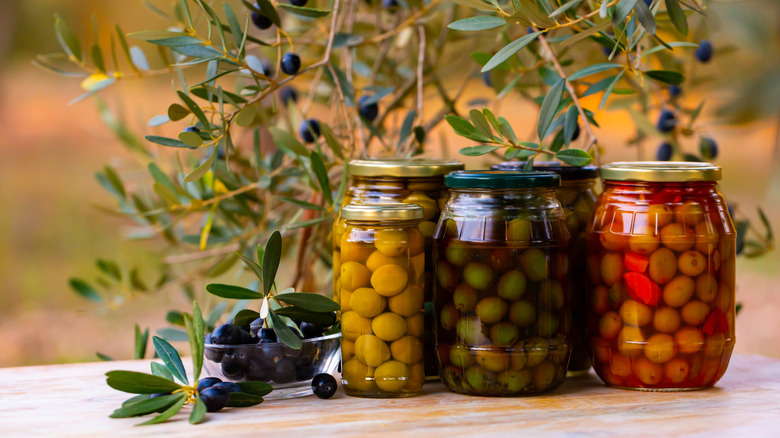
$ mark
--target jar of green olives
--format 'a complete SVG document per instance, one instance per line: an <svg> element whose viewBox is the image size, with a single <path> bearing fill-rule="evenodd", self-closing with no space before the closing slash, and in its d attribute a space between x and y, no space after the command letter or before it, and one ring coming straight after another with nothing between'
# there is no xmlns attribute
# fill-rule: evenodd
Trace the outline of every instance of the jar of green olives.
<svg viewBox="0 0 780 438"><path fill-rule="evenodd" d="M345 192L341 207L351 204L403 203L408 204L417 204L423 208L423 217L418 227L425 238L426 265L425 312L425 358L426 376L435 379L438 374L434 352L433 341L432 277L433 273L432 259L432 237L443 206L448 194L443 182L444 175L451 171L464 169L463 163L456 160L442 160L422 158L408 158L404 159L370 159L352 160L347 167L352 182ZM342 289L351 290L343 287L338 266L344 261L340 250L342 237L346 230L345 218L339 214L334 223L334 300L344 305L340 297Z"/></svg>
<svg viewBox="0 0 780 438"><path fill-rule="evenodd" d="M436 311L436 347L442 380L447 387L456 392L478 395L505 396L540 393L552 390L563 382L571 348L569 333L572 321L568 284L570 280L568 246L570 238L563 210L555 195L561 177L550 172L460 171L448 174L444 181L450 190L450 196L436 231L434 248L435 272L434 306Z"/></svg>
<svg viewBox="0 0 780 438"><path fill-rule="evenodd" d="M722 377L728 365L735 341L735 230L725 202L717 189L716 181L721 178L721 167L706 163L682 162L618 162L601 166L600 173L605 185L588 228L589 318L589 335L595 369L600 378L610 386L655 391L687 390L711 387Z"/></svg>
<svg viewBox="0 0 780 438"><path fill-rule="evenodd" d="M342 216L345 220L346 230L341 241L342 313L341 317L342 343L342 384L347 395L366 397L404 397L419 394L425 379L423 360L425 249L424 238L418 227L424 213L423 208L414 204L387 204L359 205L351 204L342 208Z"/></svg>
<svg viewBox="0 0 780 438"><path fill-rule="evenodd" d="M534 162L533 170L555 172L561 177L561 184L556 190L556 196L563 208L571 238L569 252L572 280L569 284L572 308L572 329L571 333L572 351L568 367L568 375L585 374L591 367L591 354L586 334L588 306L586 296L587 275L585 268L587 239L586 231L596 200L596 186L599 170L594 166L586 166L580 167L563 165L557 162ZM492 170L522 171L525 165L524 161L508 161L491 166Z"/></svg>

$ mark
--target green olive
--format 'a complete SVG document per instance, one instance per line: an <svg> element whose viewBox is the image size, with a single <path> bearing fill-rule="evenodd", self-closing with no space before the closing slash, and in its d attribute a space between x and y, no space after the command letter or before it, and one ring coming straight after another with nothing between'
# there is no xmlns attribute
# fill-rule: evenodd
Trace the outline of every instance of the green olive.
<svg viewBox="0 0 780 438"><path fill-rule="evenodd" d="M460 283L455 289L453 293L453 303L458 310L464 313L470 312L476 307L477 301L477 293L475 289L464 283Z"/></svg>
<svg viewBox="0 0 780 438"><path fill-rule="evenodd" d="M490 336L493 343L500 346L511 346L515 344L519 338L520 335L519 330L515 324L504 322L502 323L493 324L490 329Z"/></svg>
<svg viewBox="0 0 780 438"><path fill-rule="evenodd" d="M668 248L662 247L653 252L649 257L648 274L653 281L659 284L666 284L674 278L677 270L677 260L673 251Z"/></svg>
<svg viewBox="0 0 780 438"><path fill-rule="evenodd" d="M520 271L515 269L507 272L500 277L497 287L498 296L507 300L515 301L522 297L525 292L527 281L525 275Z"/></svg>
<svg viewBox="0 0 780 438"><path fill-rule="evenodd" d="M472 346L476 346L488 344L491 341L483 334L481 321L479 319L472 317L461 317L456 324L456 330L457 338L466 344Z"/></svg>
<svg viewBox="0 0 780 438"><path fill-rule="evenodd" d="M440 286L446 290L450 290L457 286L458 282L458 272L453 266L442 260L439 260L436 265L435 275Z"/></svg>
<svg viewBox="0 0 780 438"><path fill-rule="evenodd" d="M525 354L527 358L526 367L531 368L536 367L546 359L549 351L549 344L548 340L540 337L531 337L524 343Z"/></svg>
<svg viewBox="0 0 780 438"><path fill-rule="evenodd" d="M519 327L528 327L533 324L536 318L536 307L528 301L522 299L511 304L509 311L509 320Z"/></svg>
<svg viewBox="0 0 780 438"><path fill-rule="evenodd" d="M508 241L530 241L532 233L531 226L531 221L524 219L520 218L516 218L509 221L507 225L507 229L506 233Z"/></svg>
<svg viewBox="0 0 780 438"><path fill-rule="evenodd" d="M555 379L556 372L555 367L552 363L548 362L543 362L533 370L533 374L532 379L533 383L537 390L544 390L551 386L551 385Z"/></svg>
<svg viewBox="0 0 780 438"><path fill-rule="evenodd" d="M678 270L682 273L691 277L698 277L707 267L707 262L705 257L699 251L690 250L682 253L678 259Z"/></svg>
<svg viewBox="0 0 780 438"><path fill-rule="evenodd" d="M501 274L514 267L515 261L510 251L503 248L493 249L488 257L488 263L495 273Z"/></svg>
<svg viewBox="0 0 780 438"><path fill-rule="evenodd" d="M689 277L681 275L673 279L664 286L663 293L664 302L671 307L680 307L687 303L693 295L695 288L695 282Z"/></svg>
<svg viewBox="0 0 780 438"><path fill-rule="evenodd" d="M476 351L476 360L479 365L488 371L499 372L508 369L510 362L510 358L508 354L502 350L493 348L491 345L490 347L480 349Z"/></svg>
<svg viewBox="0 0 780 438"><path fill-rule="evenodd" d="M536 323L536 329L539 336L547 338L551 337L558 331L559 325L558 319L553 315L547 312L543 312L538 315Z"/></svg>
<svg viewBox="0 0 780 438"><path fill-rule="evenodd" d="M688 201L674 208L675 219L677 223L684 224L689 227L693 227L703 220L704 215L702 207L699 203L692 201Z"/></svg>
<svg viewBox="0 0 780 438"><path fill-rule="evenodd" d="M462 369L466 369L471 366L474 362L474 357L470 349L466 346L462 344L455 344L450 348L449 355L450 363L454 366Z"/></svg>
<svg viewBox="0 0 780 438"><path fill-rule="evenodd" d="M554 280L547 280L540 284L539 295L539 301L548 309L553 310L557 310L562 308L565 302L565 296L560 283Z"/></svg>
<svg viewBox="0 0 780 438"><path fill-rule="evenodd" d="M483 263L475 262L471 262L464 267L463 274L464 281L470 286L476 289L483 290L491 286L494 280L493 272L489 266Z"/></svg>
<svg viewBox="0 0 780 438"><path fill-rule="evenodd" d="M508 370L498 374L498 383L503 386L506 391L512 393L516 393L525 389L531 383L532 375L531 370L521 370L517 371L513 370Z"/></svg>
<svg viewBox="0 0 780 438"><path fill-rule="evenodd" d="M466 380L471 387L476 391L484 391L488 388L489 384L490 377L487 371L480 367L476 365L466 370L465 376Z"/></svg>
<svg viewBox="0 0 780 438"><path fill-rule="evenodd" d="M498 297L487 297L478 302L475 311L478 318L485 324L492 324L500 321L508 313L508 306L506 302Z"/></svg>
<svg viewBox="0 0 780 438"><path fill-rule="evenodd" d="M545 279L548 274L548 263L547 258L541 250L537 248L530 248L523 252L519 259L523 271L530 281L540 281Z"/></svg>
<svg viewBox="0 0 780 438"><path fill-rule="evenodd" d="M449 263L455 266L462 267L466 265L471 259L471 255L469 250L466 246L461 243L453 242L448 245L445 250L445 257Z"/></svg>
<svg viewBox="0 0 780 438"><path fill-rule="evenodd" d="M625 287L623 281L618 281L609 288L607 294L607 300L611 307L616 309L620 307L627 298L628 300L628 294Z"/></svg>
<svg viewBox="0 0 780 438"><path fill-rule="evenodd" d="M457 323L459 314L455 306L451 302L443 307L440 313L440 323L442 328L446 330L451 330L455 328Z"/></svg>
<svg viewBox="0 0 780 438"><path fill-rule="evenodd" d="M670 223L661 229L660 237L663 244L671 250L681 252L690 249L695 243L695 236L693 231L680 223Z"/></svg>
<svg viewBox="0 0 780 438"><path fill-rule="evenodd" d="M602 279L605 285L611 286L617 282L622 277L624 270L623 258L619 253L611 252L604 255L601 260L600 271Z"/></svg>

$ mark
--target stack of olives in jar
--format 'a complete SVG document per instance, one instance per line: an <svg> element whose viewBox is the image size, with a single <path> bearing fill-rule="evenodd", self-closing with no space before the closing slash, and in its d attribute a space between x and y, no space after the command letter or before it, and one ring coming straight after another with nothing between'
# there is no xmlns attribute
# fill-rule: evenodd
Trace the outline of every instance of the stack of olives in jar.
<svg viewBox="0 0 780 438"><path fill-rule="evenodd" d="M341 319L342 339L342 383L347 395L367 397L400 397L416 395L421 391L425 379L423 359L424 314L423 310L425 253L424 238L418 227L424 209L417 205L389 204L357 205L352 204L342 208L341 216L345 219L346 229L341 240L341 264L340 268L342 313Z"/></svg>
<svg viewBox="0 0 780 438"><path fill-rule="evenodd" d="M563 382L571 348L569 333L572 322L568 283L570 279L568 247L570 237L563 211L554 191L561 179L553 172L460 171L451 173L444 179L451 193L435 235L435 277L434 302L436 313L436 346L442 382L450 389L464 394L506 396L540 393L552 390Z"/></svg>
<svg viewBox="0 0 780 438"><path fill-rule="evenodd" d="M586 232L596 201L596 180L598 176L598 169L594 166L579 167L563 165L557 162L533 162L533 170L555 172L561 177L561 184L556 190L556 196L561 204L565 214L567 227L571 235L569 250L569 256L572 279L569 285L572 310L572 328L571 332L572 352L568 367L568 375L585 374L591 368L591 354L586 333L588 305L586 295L587 274L586 269L586 257L587 241ZM492 170L515 171L522 171L527 163L523 161L508 161L491 166Z"/></svg>
<svg viewBox="0 0 780 438"><path fill-rule="evenodd" d="M652 390L682 390L712 387L726 371L734 344L735 232L724 200L717 190L716 182L722 176L720 167L705 163L673 162L626 162L606 164L600 170L606 188L600 196L588 230L589 246L588 259L590 315L588 328L596 373L609 385L622 388Z"/></svg>
<svg viewBox="0 0 780 438"><path fill-rule="evenodd" d="M371 159L351 160L347 167L352 181L345 193L341 207L351 204L369 205L387 203L415 204L423 208L423 215L418 226L425 240L425 269L426 279L424 291L425 310L423 318L425 325L425 375L434 378L438 375L433 343L433 337L432 280L433 274L432 237L448 194L443 181L444 175L452 171L463 169L463 163L456 160L442 160L422 158L409 158L405 159ZM346 220L341 213L334 223L334 255L334 300L345 306L349 304L341 298L342 290L348 293L355 291L344 285L340 275L340 265L344 262L341 243L346 230Z"/></svg>

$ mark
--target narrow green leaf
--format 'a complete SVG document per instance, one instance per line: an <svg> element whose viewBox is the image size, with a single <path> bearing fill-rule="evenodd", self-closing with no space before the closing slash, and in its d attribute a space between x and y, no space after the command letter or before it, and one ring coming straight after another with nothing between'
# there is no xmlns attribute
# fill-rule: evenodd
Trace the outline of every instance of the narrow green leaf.
<svg viewBox="0 0 780 438"><path fill-rule="evenodd" d="M483 145L477 145L479 146L465 147L460 149L459 152L460 154L468 156L481 156L499 149L499 146Z"/></svg>
<svg viewBox="0 0 780 438"><path fill-rule="evenodd" d="M766 215L761 207L757 207L758 214L761 221L765 228L766 232L765 239L770 242L773 242L774 238L773 237L773 229L771 224Z"/></svg>
<svg viewBox="0 0 780 438"><path fill-rule="evenodd" d="M319 18L328 16L330 13L330 11L298 6L290 4L278 2L278 7L282 9L295 15L312 18Z"/></svg>
<svg viewBox="0 0 780 438"><path fill-rule="evenodd" d="M228 2L224 2L223 7L230 30L232 36L237 49L242 47L243 38L244 32L242 32L238 19L233 10L230 6Z"/></svg>
<svg viewBox="0 0 780 438"><path fill-rule="evenodd" d="M492 131L489 123L486 117L483 113L476 109L472 109L469 113L471 121L477 130L488 138L492 137Z"/></svg>
<svg viewBox="0 0 780 438"><path fill-rule="evenodd" d="M158 362L151 362L151 371L153 375L164 378L170 380L174 380L173 374L170 371L166 366Z"/></svg>
<svg viewBox="0 0 780 438"><path fill-rule="evenodd" d="M289 203L301 208L308 210L321 211L325 211L324 207L305 201L283 196L277 196L278 199L284 202Z"/></svg>
<svg viewBox="0 0 780 438"><path fill-rule="evenodd" d="M203 145L203 139L198 133L194 132L187 131L183 131L178 134L179 140L191 148L196 148Z"/></svg>
<svg viewBox="0 0 780 438"><path fill-rule="evenodd" d="M193 302L193 314L191 318L185 317L185 323L187 327L193 364L194 381L197 382L200 376L202 369L205 346L204 347L205 325L201 310L197 302Z"/></svg>
<svg viewBox="0 0 780 438"><path fill-rule="evenodd" d="M184 394L177 393L153 398L149 398L132 403L131 403L116 410L110 415L110 418L124 418L144 415L164 409L177 402Z"/></svg>
<svg viewBox="0 0 780 438"><path fill-rule="evenodd" d="M561 78L550 88L543 101L541 106L537 131L540 141L543 139L546 132L556 115L565 85L565 80Z"/></svg>
<svg viewBox="0 0 780 438"><path fill-rule="evenodd" d="M566 149L555 154L556 158L567 164L575 166L583 166L589 164L592 160L591 155L587 152L581 149Z"/></svg>
<svg viewBox="0 0 780 438"><path fill-rule="evenodd" d="M96 67L99 71L105 73L106 69L104 59L102 52L100 48L97 44L91 45L90 53L92 60Z"/></svg>
<svg viewBox="0 0 780 438"><path fill-rule="evenodd" d="M206 286L206 290L213 295L224 298L235 299L261 299L263 295L255 291L239 286L212 283ZM257 273L259 277L262 274Z"/></svg>
<svg viewBox="0 0 780 438"><path fill-rule="evenodd" d="M333 205L333 195L328 175L321 155L316 151L312 151L310 157L311 166L316 176L324 197L329 205Z"/></svg>
<svg viewBox="0 0 780 438"><path fill-rule="evenodd" d="M64 51L69 55L79 60L83 60L81 47L78 39L71 28L63 21L59 15L56 15L55 22L55 32L58 40Z"/></svg>
<svg viewBox="0 0 780 438"><path fill-rule="evenodd" d="M581 4L583 0L571 0L564 4L548 15L549 18L554 18L560 15L573 8L575 8Z"/></svg>
<svg viewBox="0 0 780 438"><path fill-rule="evenodd" d="M241 387L243 393L250 394L259 397L263 397L273 391L273 387L269 384L265 382L257 381L245 381L236 383Z"/></svg>
<svg viewBox="0 0 780 438"><path fill-rule="evenodd" d="M242 392L230 393L230 398L228 402L228 407L236 407L238 408L255 406L263 402L263 398L258 396Z"/></svg>
<svg viewBox="0 0 780 438"><path fill-rule="evenodd" d="M111 358L111 357L99 352L96 352L96 356L97 356L99 360L104 361L112 361L115 359Z"/></svg>
<svg viewBox="0 0 780 438"><path fill-rule="evenodd" d="M669 48L684 47L698 47L698 45L694 43L684 42L672 42L665 45L659 45L652 48L648 50L643 52L640 57L645 57L652 54L665 50L669 50Z"/></svg>
<svg viewBox="0 0 780 438"><path fill-rule="evenodd" d="M262 269L257 263L246 257L242 254L238 253L237 254L245 264L246 265L254 272L258 279L259 280L263 279L262 278Z"/></svg>
<svg viewBox="0 0 780 438"><path fill-rule="evenodd" d="M205 175L209 171L217 156L217 147L215 146L212 151L209 157L201 164L197 167L191 172L183 178L183 182L187 183L191 182L196 181Z"/></svg>
<svg viewBox="0 0 780 438"><path fill-rule="evenodd" d="M652 13L644 1L637 1L634 8L637 17L642 26L646 31L652 35L655 35L657 28L654 17Z"/></svg>
<svg viewBox="0 0 780 438"><path fill-rule="evenodd" d="M188 341L188 335L186 331L178 329L165 327L157 330L157 335L169 342Z"/></svg>
<svg viewBox="0 0 780 438"><path fill-rule="evenodd" d="M579 114L577 108L572 104L567 111L564 116L563 123L563 134L564 144L568 147L577 128L578 124L578 120Z"/></svg>
<svg viewBox="0 0 780 438"><path fill-rule="evenodd" d="M189 419L189 423L194 425L195 424L199 424L204 418L206 414L207 410L205 404L202 400L198 394L196 397L196 401L191 412Z"/></svg>
<svg viewBox="0 0 780 438"><path fill-rule="evenodd" d="M175 348L162 338L158 336L153 336L153 344L158 356L160 357L171 372L182 384L187 385L188 383L187 375L182 363L179 355Z"/></svg>
<svg viewBox="0 0 780 438"><path fill-rule="evenodd" d="M563 41L560 44L561 47L566 47L570 46L599 32L605 30L613 24L609 21L606 21L603 23L595 26L581 32L576 33ZM607 4L608 0L602 3Z"/></svg>
<svg viewBox="0 0 780 438"><path fill-rule="evenodd" d="M116 263L110 260L101 259L97 259L96 264L99 270L105 274L116 280L120 281L122 276L120 269Z"/></svg>
<svg viewBox="0 0 780 438"><path fill-rule="evenodd" d="M340 305L331 299L316 293L288 293L278 294L273 296L278 300L294 305L303 309L315 312L334 312L340 310Z"/></svg>
<svg viewBox="0 0 780 438"><path fill-rule="evenodd" d="M259 318L259 312L249 309L241 309L233 318L233 325L239 327L244 326Z"/></svg>
<svg viewBox="0 0 780 438"><path fill-rule="evenodd" d="M180 90L177 90L177 93L181 99L189 109L199 120L205 128L205 129L210 130L211 126L208 120L202 110L187 94Z"/></svg>
<svg viewBox="0 0 780 438"><path fill-rule="evenodd" d="M85 298L98 303L101 303L103 300L102 296L91 286L83 280L76 278L70 278L69 283L70 287L78 294Z"/></svg>
<svg viewBox="0 0 780 438"><path fill-rule="evenodd" d="M301 339L295 335L291 328L287 326L280 316L276 315L272 309L269 314L275 332L279 340L291 348L296 349L300 349L302 345Z"/></svg>
<svg viewBox="0 0 780 438"><path fill-rule="evenodd" d="M568 80L572 81L605 71L616 68L623 68L622 64L612 63L600 63L598 64L590 65L580 70L569 76Z"/></svg>
<svg viewBox="0 0 780 438"><path fill-rule="evenodd" d="M286 306L273 311L278 315L287 317L297 321L302 321L318 325L324 327L326 327L333 324L334 318L332 313L313 312L313 311L303 309L296 306Z"/></svg>
<svg viewBox="0 0 780 438"><path fill-rule="evenodd" d="M619 81L622 77L626 70L622 70L619 74L615 76L612 82L610 82L605 91L599 106L599 109L603 109L607 102L608 98L615 86Z"/></svg>
<svg viewBox="0 0 780 438"><path fill-rule="evenodd" d="M344 156L342 150L342 145L337 139L334 133L330 127L326 124L321 122L320 126L322 134L326 141L326 143L331 150L335 156L343 160Z"/></svg>
<svg viewBox="0 0 780 438"><path fill-rule="evenodd" d="M274 283L278 267L281 259L282 245L282 240L281 233L276 229L271 235L265 245L264 254L262 261L262 280L264 295L268 295Z"/></svg>
<svg viewBox="0 0 780 438"><path fill-rule="evenodd" d="M140 426L156 424L166 421L172 417L182 409L187 400L187 396L183 392L176 395L180 396L170 407L158 415L151 419L145 422L139 424L136 426Z"/></svg>
<svg viewBox="0 0 780 438"><path fill-rule="evenodd" d="M513 145L517 145L518 141L517 137L508 121L502 116L498 118L498 120L501 129L501 133L504 137L506 139Z"/></svg>
<svg viewBox="0 0 780 438"><path fill-rule="evenodd" d="M638 0L621 0L615 7L612 18L612 22L614 26L619 27L634 7Z"/></svg>
<svg viewBox="0 0 780 438"><path fill-rule="evenodd" d="M146 140L154 143L169 147L180 148L185 148L189 149L191 147L179 140L165 137L148 135L149 136L144 136Z"/></svg>
<svg viewBox="0 0 780 438"><path fill-rule="evenodd" d="M660 70L652 70L643 72L643 73L649 77L658 81L674 85L681 85L684 81L684 76L680 73L672 71Z"/></svg>
<svg viewBox="0 0 780 438"><path fill-rule="evenodd" d="M450 23L447 27L454 30L471 32L472 31L479 31L492 29L506 25L506 20L500 17L492 16L476 16L460 20Z"/></svg>
<svg viewBox="0 0 780 438"><path fill-rule="evenodd" d="M289 230L304 228L316 225L330 220L330 217L326 216L322 216L317 218L291 223L284 226L284 229Z"/></svg>
<svg viewBox="0 0 780 438"><path fill-rule="evenodd" d="M308 151L305 146L301 143L287 131L272 126L269 130L276 145L292 157L299 156L308 156Z"/></svg>
<svg viewBox="0 0 780 438"><path fill-rule="evenodd" d="M180 385L170 380L160 377L144 373L129 371L111 371L107 373L107 384L113 388L120 391L138 394L145 394L168 393L180 388Z"/></svg>
<svg viewBox="0 0 780 438"><path fill-rule="evenodd" d="M398 144L400 145L411 135L414 121L417 115L415 110L409 110L405 116L403 120L399 136L399 140Z"/></svg>
<svg viewBox="0 0 780 438"><path fill-rule="evenodd" d="M134 359L144 359L146 350L148 344L148 340L149 332L148 328L142 332L138 324L135 324L135 328Z"/></svg>
<svg viewBox="0 0 780 438"><path fill-rule="evenodd" d="M682 35L688 35L688 26L687 19L682 9L679 4L678 0L665 0L665 4L667 12L673 24Z"/></svg>
<svg viewBox="0 0 780 438"><path fill-rule="evenodd" d="M484 73L491 70L501 64L520 50L537 38L542 32L535 32L524 36L510 43L497 52L480 71Z"/></svg>

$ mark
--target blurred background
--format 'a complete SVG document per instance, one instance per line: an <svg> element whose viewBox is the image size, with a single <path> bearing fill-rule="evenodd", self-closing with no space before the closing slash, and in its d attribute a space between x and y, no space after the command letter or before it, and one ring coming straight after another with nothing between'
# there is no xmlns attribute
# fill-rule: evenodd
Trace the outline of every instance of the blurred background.
<svg viewBox="0 0 780 438"><path fill-rule="evenodd" d="M55 11L61 15L83 39L91 40L92 14L96 12L101 34L107 35L118 22L125 32L164 28L165 23L146 8L141 1L4 0L0 2L0 190L0 318L0 367L96 360L96 350L121 360L132 356L134 322L154 331L165 325L164 317L168 309L187 307L181 294L152 294L112 310L96 311L93 305L74 294L67 284L68 277L93 275L96 256L132 263L150 263L142 258L155 251L154 244L122 241L121 232L124 221L96 208L115 205L93 177L107 162L120 167L126 153L101 119L94 99L68 106L68 102L82 93L78 79L62 77L31 65L33 55L60 51L53 29ZM694 101L706 98L702 127L720 144L720 156L714 161L725 168L721 189L728 201L738 205L738 212L757 223L756 206L762 206L776 230L780 228L780 3L774 0L711 3L708 25L716 52L712 62L698 67L700 76L709 82L703 95L686 96ZM762 354L780 358L780 254L776 251L757 259L740 258L737 267L737 301L743 304L737 323L737 353ZM111 107L120 111L139 137L148 132L147 121L154 115L163 113L175 95L169 76L151 81L124 81L101 95ZM652 159L659 139L650 139L639 149L625 145L634 134L632 121L625 110L596 113L602 125L598 132L604 161L641 158ZM533 132L537 108L510 96L501 104L500 113L510 120L519 136ZM726 125L713 114L726 106L755 121ZM475 77L464 101L495 93ZM447 131L449 156L457 156L457 149L467 145ZM486 158L467 159L470 169L490 164ZM585 106L596 109L600 96L583 100Z"/></svg>

